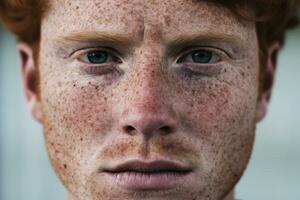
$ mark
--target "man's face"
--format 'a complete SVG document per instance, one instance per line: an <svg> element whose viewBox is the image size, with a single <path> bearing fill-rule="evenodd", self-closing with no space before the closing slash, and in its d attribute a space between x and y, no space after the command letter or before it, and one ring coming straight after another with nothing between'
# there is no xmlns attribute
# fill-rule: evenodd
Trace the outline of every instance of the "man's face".
<svg viewBox="0 0 300 200"><path fill-rule="evenodd" d="M161 199L165 200L198 199L220 199L232 189L245 169L250 155L253 141L257 110L259 63L257 37L254 23L239 20L226 8L202 1L186 0L167 1L79 0L51 0L47 11L42 21L39 62L41 99L45 139L52 165L67 188L77 200L134 199ZM143 161L117 170L117 166L128 161ZM182 167L178 169L160 161L168 161L176 163Z"/></svg>

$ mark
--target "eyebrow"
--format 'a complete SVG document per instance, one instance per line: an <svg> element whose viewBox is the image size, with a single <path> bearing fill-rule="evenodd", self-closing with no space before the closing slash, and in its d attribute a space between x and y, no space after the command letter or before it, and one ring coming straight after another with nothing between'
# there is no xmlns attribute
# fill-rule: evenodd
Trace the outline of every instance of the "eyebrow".
<svg viewBox="0 0 300 200"><path fill-rule="evenodd" d="M207 33L202 33L198 34L196 33L194 34L186 34L177 36L167 41L170 47L174 47L183 46L189 44L194 44L200 42L221 42L230 43L239 44L242 42L242 38L241 38L238 36L233 35L229 34L225 34Z"/></svg>
<svg viewBox="0 0 300 200"><path fill-rule="evenodd" d="M78 32L74 33L71 33L67 35L59 37L59 40L62 41L66 41L85 42L90 42L95 43L93 42L102 43L111 43L119 45L127 45L134 44L134 39L131 35L123 33L111 32Z"/></svg>

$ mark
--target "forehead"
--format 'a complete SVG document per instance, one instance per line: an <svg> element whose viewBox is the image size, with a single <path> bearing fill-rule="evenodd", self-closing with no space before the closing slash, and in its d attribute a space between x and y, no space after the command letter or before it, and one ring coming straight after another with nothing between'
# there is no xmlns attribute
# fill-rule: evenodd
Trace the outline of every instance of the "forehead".
<svg viewBox="0 0 300 200"><path fill-rule="evenodd" d="M42 31L46 31L51 32L51 36L63 35L69 33L85 31L89 32L102 31L119 32L132 35L137 38L143 37L145 33L153 35L167 37L171 37L175 34L189 33L190 34L201 32L207 34L228 34L238 38L245 39L249 32L249 28L254 28L254 23L246 22L240 20L226 8L207 1L195 0L51 0L49 3L49 8L42 22Z"/></svg>

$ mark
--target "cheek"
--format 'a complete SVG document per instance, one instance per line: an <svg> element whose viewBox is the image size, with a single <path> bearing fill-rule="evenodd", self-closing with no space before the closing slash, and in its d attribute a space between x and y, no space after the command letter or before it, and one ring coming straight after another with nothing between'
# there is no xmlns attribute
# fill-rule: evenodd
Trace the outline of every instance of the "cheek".
<svg viewBox="0 0 300 200"><path fill-rule="evenodd" d="M247 135L246 129L253 126L254 123L257 93L255 88L250 88L246 91L237 90L237 88L226 85L220 84L211 89L214 91L209 91L201 92L193 97L192 103L187 104L183 107L187 115L187 121L189 121L195 133L199 138L199 140L209 144L219 142L225 142L235 137L242 137Z"/></svg>
<svg viewBox="0 0 300 200"><path fill-rule="evenodd" d="M111 110L107 95L101 86L93 84L93 82L77 81L74 79L56 76L56 78L48 79L47 83L43 82L42 87L42 97L44 116L44 131L49 154L54 167L63 181L74 184L82 183L85 179L83 173L91 171L86 169L90 167L89 160L101 143L107 132L109 132L111 121L109 110ZM82 188L78 186L72 188Z"/></svg>
<svg viewBox="0 0 300 200"><path fill-rule="evenodd" d="M105 94L101 92L99 86L94 86L91 82L85 83L79 83L75 81L57 81L53 87L53 85L43 89L44 91L48 91L43 96L45 116L48 122L58 129L59 134L68 135L60 130L66 130L69 132L75 132L77 137L84 136L85 131L91 134L97 132L103 132L104 124L106 124L106 119L109 115L107 114L109 103Z"/></svg>
<svg viewBox="0 0 300 200"><path fill-rule="evenodd" d="M202 166L203 170L209 174L210 179L223 186L229 186L236 182L242 173L246 166L250 156L253 142L255 123L255 111L256 107L258 82L257 79L257 74L254 69L245 69L233 78L226 78L226 82L221 79L213 84L208 83L206 89L196 90L188 95L193 97L184 109L188 111L188 121L195 125L193 130L198 139L201 154Z"/></svg>
<svg viewBox="0 0 300 200"><path fill-rule="evenodd" d="M191 123L190 127L194 127L195 131L199 130L203 131L198 134L203 140L220 135L214 135L214 133L222 132L226 133L253 124L253 118L255 113L258 91L258 76L257 69L254 65L253 67L239 67L239 69L231 69L216 78L209 79L206 81L201 81L195 84L191 83L180 91L186 93L181 96L180 102L185 102L178 105L178 107L182 107L181 113L185 113L186 116Z"/></svg>
<svg viewBox="0 0 300 200"><path fill-rule="evenodd" d="M90 81L86 82L82 81L80 82L75 80L54 80L52 84L48 83L42 90L47 92L43 92L43 97L45 117L47 122L52 124L52 126L56 127L58 132L63 135L68 135L59 130L65 130L69 132L73 132L77 137L85 137L84 133L88 132L91 135L101 132L105 132L106 124L109 123L109 114L110 102L108 102L107 93L98 85Z"/></svg>

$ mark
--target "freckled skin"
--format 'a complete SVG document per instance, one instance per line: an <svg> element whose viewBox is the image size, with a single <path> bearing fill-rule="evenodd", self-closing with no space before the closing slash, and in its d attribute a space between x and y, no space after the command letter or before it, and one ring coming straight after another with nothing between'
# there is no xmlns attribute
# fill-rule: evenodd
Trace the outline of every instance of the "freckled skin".
<svg viewBox="0 0 300 200"><path fill-rule="evenodd" d="M164 1L153 0L149 1L135 0L51 0L47 11L42 21L41 47L40 54L41 101L43 110L43 123L46 142L50 159L57 174L75 200L153 199L158 200L221 200L230 192L243 173L251 153L255 129L255 119L258 90L258 46L254 23L240 21L225 8L201 1L184 0ZM197 32L229 33L241 38L239 57L236 61L224 61L222 73L214 76L191 78L181 76L174 72L171 65L165 64L165 44L162 37L171 38L179 34L188 34ZM58 58L55 52L56 39L68 33L84 31L104 31L116 31L131 34L140 43L120 66L123 70L123 74L92 76L82 73L79 69L78 64L70 59ZM169 191L126 191L109 182L104 175L98 175L98 168L109 164L118 163L134 158L152 159L157 157L189 164L195 167L195 175L193 180ZM171 127L172 132L164 134L154 126L158 123ZM137 129L129 132L123 128L130 125Z"/></svg>

